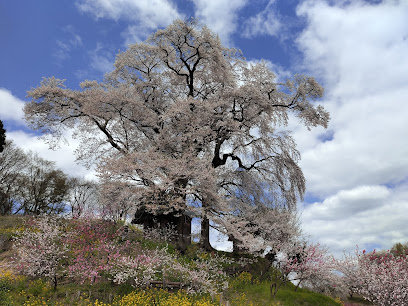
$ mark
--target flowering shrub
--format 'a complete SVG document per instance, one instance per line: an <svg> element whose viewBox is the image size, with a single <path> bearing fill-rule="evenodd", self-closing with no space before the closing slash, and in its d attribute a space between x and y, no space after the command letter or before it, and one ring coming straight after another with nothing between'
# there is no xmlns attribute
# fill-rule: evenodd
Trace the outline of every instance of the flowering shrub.
<svg viewBox="0 0 408 306"><path fill-rule="evenodd" d="M115 228L114 224L110 222L102 220L84 219L71 220L69 227L72 235L66 236L65 243L70 246L70 251L72 259L68 267L68 273L70 277L79 278L82 283L86 281L97 282L101 276L111 270L111 266L116 259L120 257L127 249L129 245L128 240L124 243L120 244L116 241L120 235L120 230Z"/></svg>
<svg viewBox="0 0 408 306"><path fill-rule="evenodd" d="M67 257L68 246L63 242L67 235L57 218L53 217L40 217L32 221L28 228L15 237L15 242L14 246L18 255L14 260L16 270L24 274L31 276L38 276L48 278L53 284L56 290L58 278L63 276L66 267L64 261Z"/></svg>
<svg viewBox="0 0 408 306"><path fill-rule="evenodd" d="M88 282L92 283L104 278L119 284L130 281L135 288L147 288L153 280L173 281L180 282L187 293L208 293L215 294L222 291L228 287L228 277L222 268L223 264L230 263L230 260L215 254L198 253L194 260L183 259L174 254L169 254L166 248L151 250L141 250L139 245L121 239L121 230L112 223L99 220L69 220L63 227L59 219L49 217L42 217L33 221L32 226L16 237L17 260L16 266L20 272L32 276L45 277L52 281L55 290L58 278L67 275L81 283Z"/></svg>
<svg viewBox="0 0 408 306"><path fill-rule="evenodd" d="M303 282L306 282L311 289L315 289L321 281L332 278L333 263L334 259L327 254L327 249L323 248L318 244L303 244L295 243L294 245L288 246L283 255L277 262L276 267L278 269L272 272L272 283L270 289L272 296L275 296L281 285L292 280L297 280L298 284L296 288Z"/></svg>
<svg viewBox="0 0 408 306"><path fill-rule="evenodd" d="M240 288L252 284L258 284L260 283L258 279L254 278L251 274L252 273L246 272L245 271L236 275L229 283L232 286L230 287Z"/></svg>
<svg viewBox="0 0 408 306"><path fill-rule="evenodd" d="M0 234L11 234L20 233L24 231L26 229L22 226L18 227L0 227Z"/></svg>
<svg viewBox="0 0 408 306"><path fill-rule="evenodd" d="M135 287L141 287L148 286L150 281L159 279L164 280L177 281L181 283L188 293L217 293L224 290L228 287L227 276L220 265L228 259L215 255L211 256L204 253L195 260L182 263L176 255L167 253L167 249L163 249L159 249L134 256L124 256L117 259L110 272L113 276L113 281L117 283L121 283L132 280Z"/></svg>
<svg viewBox="0 0 408 306"><path fill-rule="evenodd" d="M158 267L161 261L163 262L166 258L159 252L152 252L148 255L146 254L140 254L133 256L123 256L118 258L111 266L110 273L114 282L120 284L126 282L130 280L133 281L133 286L138 287L146 287L155 277L158 272Z"/></svg>
<svg viewBox="0 0 408 306"><path fill-rule="evenodd" d="M408 257L404 255L402 256L394 256L388 251L384 253L375 253L375 249L373 253L366 253L364 250L361 254L357 251L359 270L359 277L360 283L357 292L362 295L368 300L379 305L405 305L408 300Z"/></svg>
<svg viewBox="0 0 408 306"><path fill-rule="evenodd" d="M338 269L343 275L341 281L350 289L350 294L357 293L361 295L366 299L378 305L406 305L408 298L408 257L404 255L398 256L393 255L390 251L384 252L378 252L374 251L368 254L365 250L361 252L357 247L356 256L346 256L343 260L338 262Z"/></svg>

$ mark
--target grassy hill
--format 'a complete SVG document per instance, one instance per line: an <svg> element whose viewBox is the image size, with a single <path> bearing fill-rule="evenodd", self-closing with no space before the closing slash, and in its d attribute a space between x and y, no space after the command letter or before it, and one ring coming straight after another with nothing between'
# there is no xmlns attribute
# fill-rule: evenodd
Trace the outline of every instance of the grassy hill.
<svg viewBox="0 0 408 306"><path fill-rule="evenodd" d="M228 272L228 289L220 294L211 294L206 293L194 294L188 294L185 290L152 288L135 288L130 282L114 283L109 275L103 275L96 281L85 281L70 277L61 277L56 289L43 277L32 277L18 274L11 264L16 253L12 245L12 236L22 232L26 229L24 217L7 216L0 218L0 305L101 305L195 305L199 306L214 305L310 305L352 305L363 302L358 300L343 302L324 295L300 288L296 292L294 284L288 283L280 288L275 299L270 296L270 281L261 279L259 272L259 264L249 264L243 267L235 264L224 264L223 269ZM137 252L147 251L166 245L163 241L145 239L142 233L134 227L127 238L138 245ZM197 256L198 247L193 244L184 255L177 254L177 260L184 263L193 261ZM167 249L169 253L177 253L170 245ZM219 254L228 255L224 253Z"/></svg>

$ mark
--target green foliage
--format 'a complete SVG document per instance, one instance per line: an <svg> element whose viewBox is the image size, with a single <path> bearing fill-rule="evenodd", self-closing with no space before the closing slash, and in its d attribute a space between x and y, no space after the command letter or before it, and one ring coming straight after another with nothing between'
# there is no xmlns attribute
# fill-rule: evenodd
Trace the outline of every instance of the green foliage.
<svg viewBox="0 0 408 306"><path fill-rule="evenodd" d="M30 281L28 285L28 287L26 291L29 295L37 297L40 296L49 296L51 289L51 287L49 283L45 282L41 279L35 279L37 280Z"/></svg>
<svg viewBox="0 0 408 306"><path fill-rule="evenodd" d="M408 255L408 243L403 244L401 243L397 243L395 244L394 244L391 250L391 253L395 255L395 256L399 256Z"/></svg>
<svg viewBox="0 0 408 306"><path fill-rule="evenodd" d="M193 259L197 259L200 249L200 245L195 243L191 244L192 245L187 246L185 253L184 253L187 258Z"/></svg>

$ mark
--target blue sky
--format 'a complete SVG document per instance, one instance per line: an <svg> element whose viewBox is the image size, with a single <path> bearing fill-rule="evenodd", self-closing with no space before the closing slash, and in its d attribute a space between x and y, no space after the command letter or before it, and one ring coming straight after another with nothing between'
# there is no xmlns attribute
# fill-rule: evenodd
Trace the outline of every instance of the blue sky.
<svg viewBox="0 0 408 306"><path fill-rule="evenodd" d="M196 0L183 1L163 0L52 0L32 1L14 0L0 2L0 119L4 122L8 137L20 147L37 151L46 158L56 161L57 165L69 174L93 177L92 171L76 164L73 152L78 142L67 134L69 145L63 143L58 151L51 151L24 122L21 108L27 100L26 91L39 85L42 77L53 76L67 80L66 85L71 88L78 88L78 84L85 79L102 80L103 74L111 70L118 49L125 50L128 44L144 40L151 33L170 24L174 18L198 18L219 35L225 45L241 49L249 62L265 59L280 79L284 80L298 72L315 76L325 86L325 97L319 101L332 115L328 130L317 128L309 131L293 119L289 122L302 157L300 164L307 180L307 191L304 203L299 203L304 231L311 235L312 239L328 246L332 253L353 252L357 243L360 249L374 247L388 249L394 243L408 241L408 90L408 2L403 0L376 1L282 0Z"/></svg>

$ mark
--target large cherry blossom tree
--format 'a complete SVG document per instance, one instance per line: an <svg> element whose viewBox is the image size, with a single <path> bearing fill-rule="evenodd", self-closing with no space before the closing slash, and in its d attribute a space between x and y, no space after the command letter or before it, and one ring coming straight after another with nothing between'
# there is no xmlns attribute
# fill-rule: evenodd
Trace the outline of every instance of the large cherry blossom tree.
<svg viewBox="0 0 408 306"><path fill-rule="evenodd" d="M264 183L274 207L292 208L305 191L305 179L297 163L300 157L293 138L281 128L287 125L289 113L295 114L306 127L327 126L329 115L321 106L314 106L311 101L321 97L324 89L311 77L298 75L284 83L278 83L266 62L252 63L246 61L239 50L224 47L215 33L193 21L176 20L165 29L159 30L142 43L135 44L117 55L114 71L106 75L104 82L84 81L80 90L66 89L64 81L52 77L43 80L40 86L29 91L32 102L25 105L25 116L31 127L42 132L51 145L57 144L63 137L65 128L73 128L82 144L77 153L80 161L97 164L106 199L115 199L118 203L127 202L152 214L197 215L202 219L201 242L204 248L211 248L209 241L210 219L227 229L236 214L232 201L245 185L245 177ZM180 218L179 234L185 234L182 229L189 222ZM182 242L188 244L189 236L183 235Z"/></svg>

